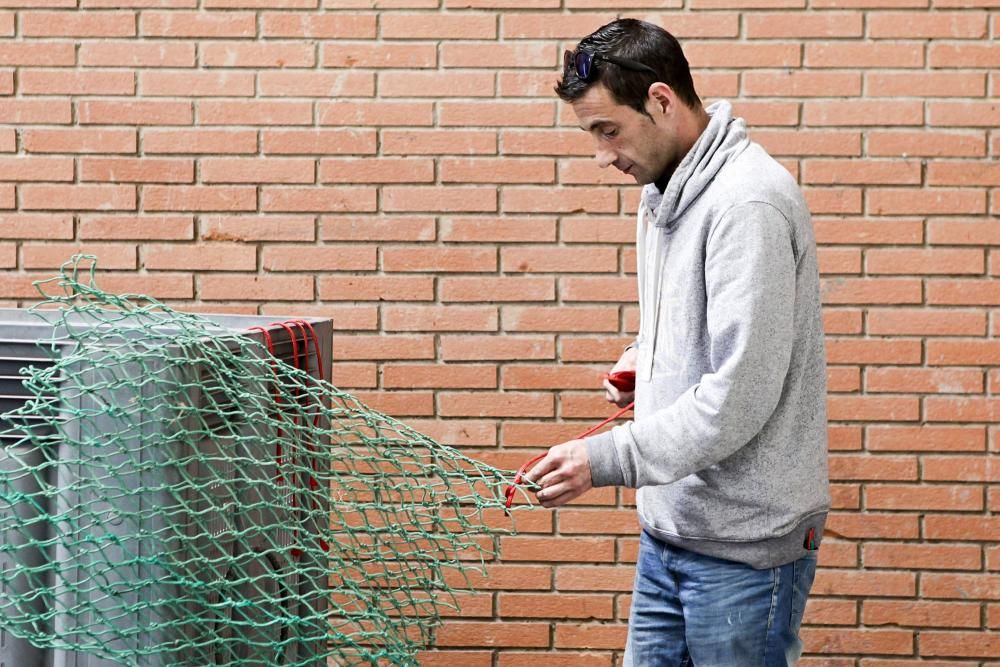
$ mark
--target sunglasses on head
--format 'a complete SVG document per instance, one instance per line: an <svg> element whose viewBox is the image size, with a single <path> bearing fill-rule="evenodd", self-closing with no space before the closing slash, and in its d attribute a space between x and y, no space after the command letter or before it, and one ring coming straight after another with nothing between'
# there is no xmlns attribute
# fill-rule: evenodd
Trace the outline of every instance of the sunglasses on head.
<svg viewBox="0 0 1000 667"><path fill-rule="evenodd" d="M580 50L576 51L566 50L564 54L564 73L573 69L581 81L588 82L594 77L596 70L594 64L599 61L609 62L625 69L633 71L647 72L657 76L657 72L650 67L636 61L611 55L598 54Z"/></svg>

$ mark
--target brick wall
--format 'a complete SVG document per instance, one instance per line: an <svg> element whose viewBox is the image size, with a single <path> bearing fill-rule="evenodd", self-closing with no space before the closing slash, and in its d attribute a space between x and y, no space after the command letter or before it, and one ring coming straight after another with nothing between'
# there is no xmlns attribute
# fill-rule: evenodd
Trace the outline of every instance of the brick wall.
<svg viewBox="0 0 1000 667"><path fill-rule="evenodd" d="M705 99L731 98L759 141L800 179L812 209L819 243L830 367L831 466L835 507L829 526L844 537L826 541L804 632L808 667L1000 666L1000 397L1000 164L1000 43L1000 3L985 0L321 0L0 0L0 298L6 306L32 301L31 279L48 275L76 249L98 254L106 289L145 292L198 311L328 314L335 322L336 381L373 405L491 463L510 469L610 412L595 384L637 325L633 221L638 191L627 179L592 165L589 141L551 91L562 49L621 12L659 22L682 39ZM613 664L623 644L636 542L632 492L600 488L563 511L519 512L519 535L500 539L502 555L439 633L440 649L423 655L423 665L597 667Z"/></svg>

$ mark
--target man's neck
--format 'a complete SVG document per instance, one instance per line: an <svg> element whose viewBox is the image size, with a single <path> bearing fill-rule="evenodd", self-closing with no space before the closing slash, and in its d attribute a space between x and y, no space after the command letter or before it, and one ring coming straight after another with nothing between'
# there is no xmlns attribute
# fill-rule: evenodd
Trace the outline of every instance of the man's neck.
<svg viewBox="0 0 1000 667"><path fill-rule="evenodd" d="M681 161L690 151L707 127L710 121L710 116L702 107L692 113L688 123L682 126L678 134L685 146L685 150L678 160L667 165L662 174L653 182L661 195L665 192L670 179Z"/></svg>

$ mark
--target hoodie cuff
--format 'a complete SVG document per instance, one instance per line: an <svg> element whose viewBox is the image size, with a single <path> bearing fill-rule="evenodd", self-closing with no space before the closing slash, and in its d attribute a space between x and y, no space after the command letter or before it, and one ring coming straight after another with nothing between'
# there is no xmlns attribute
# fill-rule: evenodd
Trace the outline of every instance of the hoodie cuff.
<svg viewBox="0 0 1000 667"><path fill-rule="evenodd" d="M621 467L617 449L615 445L612 430L585 439L591 469L592 483L594 487L607 486L623 486L625 482Z"/></svg>

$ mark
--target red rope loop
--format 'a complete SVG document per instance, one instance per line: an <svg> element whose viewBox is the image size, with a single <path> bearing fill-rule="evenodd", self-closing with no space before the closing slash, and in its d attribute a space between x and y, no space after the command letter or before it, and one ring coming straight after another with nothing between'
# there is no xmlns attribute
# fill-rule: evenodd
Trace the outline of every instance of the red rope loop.
<svg viewBox="0 0 1000 667"><path fill-rule="evenodd" d="M546 456L547 452L536 456L521 466L518 470L512 482L505 490L505 511L509 512L512 505L517 486L523 483L523 478L527 471ZM635 387L635 371L621 371L619 372L602 374L602 379L606 379L615 387L621 391L632 392ZM573 439L581 439L592 434L608 424L620 418L634 407L634 401L601 422L589 428Z"/></svg>

